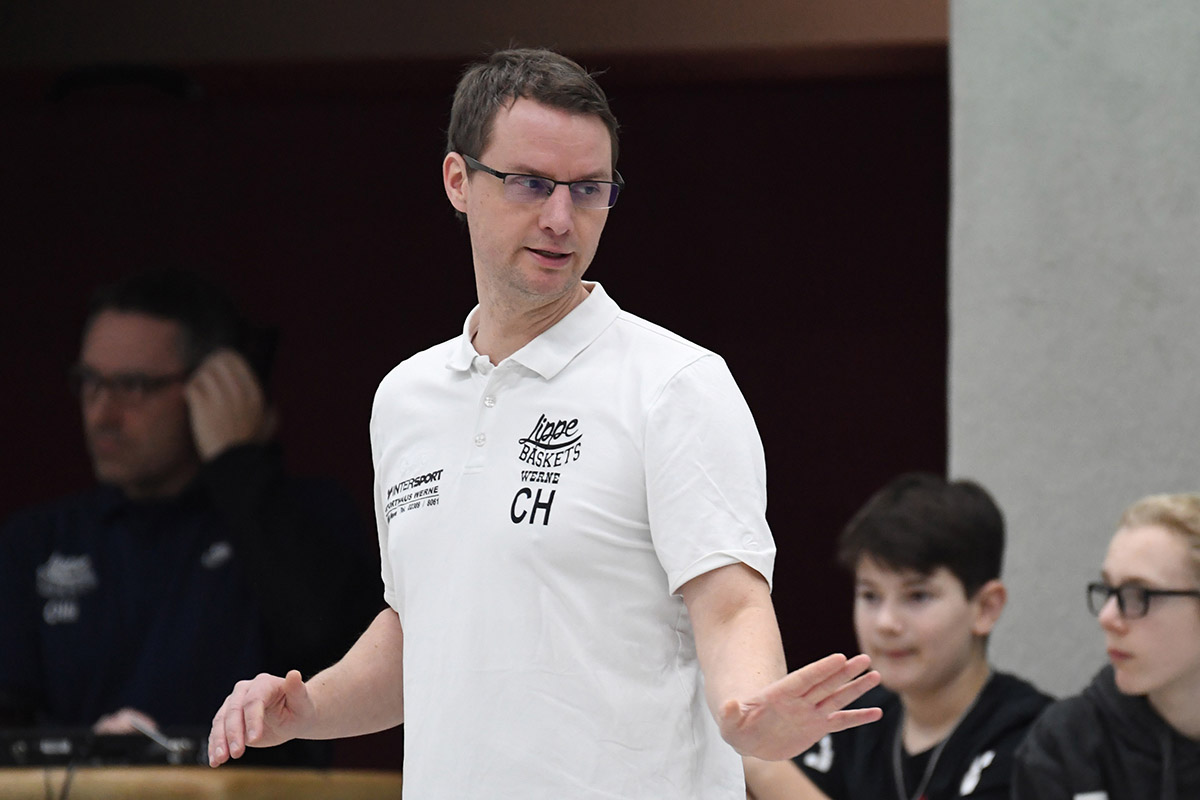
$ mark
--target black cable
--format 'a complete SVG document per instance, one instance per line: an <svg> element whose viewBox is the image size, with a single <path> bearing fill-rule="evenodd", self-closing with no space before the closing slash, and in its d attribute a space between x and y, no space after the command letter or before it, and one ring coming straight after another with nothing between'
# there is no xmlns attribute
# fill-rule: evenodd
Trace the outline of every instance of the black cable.
<svg viewBox="0 0 1200 800"><path fill-rule="evenodd" d="M57 800L67 800L71 784L75 773L76 765L76 761L73 757L66 766L63 784Z"/></svg>
<svg viewBox="0 0 1200 800"><path fill-rule="evenodd" d="M67 800L73 781L77 767L82 763L86 763L90 757L95 744L95 737L90 733L78 741L71 742L69 751L70 755L64 767L63 783L58 793L57 800ZM43 770L45 794L46 800L54 800L54 795L50 778L51 765L47 764Z"/></svg>

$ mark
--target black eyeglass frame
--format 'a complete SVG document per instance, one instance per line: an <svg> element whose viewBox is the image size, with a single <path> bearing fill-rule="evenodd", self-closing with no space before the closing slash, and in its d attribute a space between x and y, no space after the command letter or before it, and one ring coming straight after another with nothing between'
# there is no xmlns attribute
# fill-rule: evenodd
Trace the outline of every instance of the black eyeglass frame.
<svg viewBox="0 0 1200 800"><path fill-rule="evenodd" d="M77 364L72 366L68 372L68 379L72 392L79 398L84 401L94 398L99 390L106 389L114 396L124 401L140 402L149 396L161 391L174 384L187 381L191 376L191 372L185 372L162 375L153 375L137 372L119 373L104 375L82 364ZM90 383L92 389L87 388Z"/></svg>
<svg viewBox="0 0 1200 800"><path fill-rule="evenodd" d="M1117 600L1118 610L1123 619L1141 619L1149 613L1151 599L1155 597L1184 596L1200 598L1200 590L1164 589L1154 589L1128 584L1114 587L1102 582L1092 582L1087 585L1087 603L1089 611L1095 616L1099 615L1110 598L1115 596ZM1138 614L1129 613L1124 592L1136 592L1138 599L1134 607L1142 609ZM1097 604L1099 594L1104 594L1104 599Z"/></svg>
<svg viewBox="0 0 1200 800"><path fill-rule="evenodd" d="M487 166L471 156L460 153L462 157L469 167L486 173L498 178L507 184L508 177L520 177L531 178L549 183L551 187L546 197L550 196L559 185L566 185L573 199L577 195L571 191L572 187L579 184L599 184L612 187L615 191L610 191L609 195L610 203L605 206L598 206L594 210L606 209L614 207L617 199L625 187L625 182L619 172L614 169L614 176L616 180L584 179L573 181L560 181L544 176L525 173L503 172Z"/></svg>

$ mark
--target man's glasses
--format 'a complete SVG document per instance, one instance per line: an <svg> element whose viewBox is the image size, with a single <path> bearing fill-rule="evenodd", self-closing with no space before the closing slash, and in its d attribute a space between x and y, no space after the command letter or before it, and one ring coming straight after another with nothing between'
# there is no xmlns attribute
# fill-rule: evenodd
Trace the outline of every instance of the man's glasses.
<svg viewBox="0 0 1200 800"><path fill-rule="evenodd" d="M1148 612L1151 599L1155 597L1174 596L1200 597L1200 590L1151 589L1140 586L1128 584L1115 587L1102 583L1090 583L1087 588L1088 609L1092 614L1098 616L1110 597L1116 596L1119 613L1124 619L1136 619L1144 617Z"/></svg>
<svg viewBox="0 0 1200 800"><path fill-rule="evenodd" d="M502 180L504 184L504 195L507 200L520 203L534 203L543 201L552 195L558 185L567 185L574 206L583 209L606 209L614 206L624 183L619 173L615 173L616 181L594 180L560 181L545 177L525 174L501 172L485 165L473 158L463 154L464 160L471 168L485 172Z"/></svg>
<svg viewBox="0 0 1200 800"><path fill-rule="evenodd" d="M160 391L171 385L186 381L190 376L186 373L156 375L134 372L105 375L83 365L75 365L68 374L71 389L83 402L93 402L99 395L102 390L106 390L114 401L123 405L136 405L141 403L150 395Z"/></svg>

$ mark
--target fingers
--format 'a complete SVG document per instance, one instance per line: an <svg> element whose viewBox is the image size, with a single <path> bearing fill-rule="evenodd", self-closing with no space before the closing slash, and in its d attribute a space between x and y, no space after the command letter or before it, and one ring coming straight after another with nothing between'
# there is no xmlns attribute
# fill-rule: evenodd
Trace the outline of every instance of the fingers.
<svg viewBox="0 0 1200 800"><path fill-rule="evenodd" d="M226 385L246 387L257 386L258 382L248 361L236 351L228 348L223 348L214 351L205 358L193 374L193 380L198 377L209 376L218 376Z"/></svg>
<svg viewBox="0 0 1200 800"><path fill-rule="evenodd" d="M812 698L817 703L833 690L822 692L821 687L835 683L840 686L860 670L858 659L848 661L843 654L833 654L806 665L790 673L775 685L788 695L795 697L810 697L815 691L820 696Z"/></svg>
<svg viewBox="0 0 1200 800"><path fill-rule="evenodd" d="M263 685L273 676L261 675L250 681L239 681L214 717L208 745L210 766L216 767L232 758L239 758L244 754L247 741L246 729L253 724L261 737L263 709L263 702L259 697L263 691Z"/></svg>
<svg viewBox="0 0 1200 800"><path fill-rule="evenodd" d="M311 708L301 674L293 669L283 678L262 673L250 681L240 681L215 715L210 733L208 751L210 765L215 767L233 758L240 758L249 746L271 746L285 741L295 735L286 731L290 724L294 730L293 710L297 707Z"/></svg>
<svg viewBox="0 0 1200 800"><path fill-rule="evenodd" d="M785 697L802 698L818 706L839 710L879 683L879 674L874 672L863 672L870 666L870 657L862 654L847 659L843 654L832 654L792 672L774 686L771 694L782 693Z"/></svg>
<svg viewBox="0 0 1200 800"><path fill-rule="evenodd" d="M862 673L870 664L869 656L861 655L848 659L844 655L834 654L798 669L767 687L759 694L743 702L731 699L722 706L718 722L722 735L739 753L769 760L789 758L809 748L825 734L876 721L883 715L879 708L843 709L880 682L879 673L872 671Z"/></svg>
<svg viewBox="0 0 1200 800"><path fill-rule="evenodd" d="M245 745L258 745L266 733L269 712L273 709L277 711L282 706L295 706L297 700L305 694L304 678L301 678L299 670L293 669L280 681L275 677L276 685L269 696L257 696L246 703L244 714L246 728Z"/></svg>
<svg viewBox="0 0 1200 800"><path fill-rule="evenodd" d="M870 658L863 653L846 661L843 668L812 692L810 696L818 691L829 691L823 699L817 700L818 708L825 711L834 710L828 715L829 732L835 732L877 721L882 717L882 709L873 707L844 710L845 707L879 684L882 676L876 671L862 672L870 665Z"/></svg>
<svg viewBox="0 0 1200 800"><path fill-rule="evenodd" d="M228 745L225 735L225 717L228 712L227 708L229 701L228 697L225 702L214 716L208 740L208 753L209 765L214 768L228 760Z"/></svg>
<svg viewBox="0 0 1200 800"><path fill-rule="evenodd" d="M822 708L842 709L876 686L880 684L880 674L875 671L870 671L838 686L830 695L819 703Z"/></svg>
<svg viewBox="0 0 1200 800"><path fill-rule="evenodd" d="M209 765L215 768L231 758L231 740L238 742L244 740L241 735L242 713L242 699L246 691L247 681L241 681L236 684L233 692L224 702L214 717L209 737L208 746Z"/></svg>
<svg viewBox="0 0 1200 800"><path fill-rule="evenodd" d="M244 731L244 745L251 746L258 744L266 733L267 719L269 708L282 704L287 705L300 693L305 690L300 671L290 670L282 681L272 677L273 686L270 695L256 694L249 697L243 708Z"/></svg>
<svg viewBox="0 0 1200 800"><path fill-rule="evenodd" d="M865 654L859 654L847 660L847 661L844 669L851 675L856 675L866 671L870 666L871 661L869 656Z"/></svg>
<svg viewBox="0 0 1200 800"><path fill-rule="evenodd" d="M831 733L840 731L877 721L882 718L882 710L876 706L868 708L854 709L837 711L828 717L829 726L828 731Z"/></svg>
<svg viewBox="0 0 1200 800"><path fill-rule="evenodd" d="M835 653L820 659L796 670L794 674L802 675L807 684L807 688L811 688L835 675L846 667L848 661L842 653Z"/></svg>
<svg viewBox="0 0 1200 800"><path fill-rule="evenodd" d="M238 408L260 408L263 404L263 390L249 363L241 356L232 350L220 350L207 357L193 374L186 388L189 399L213 401L220 401Z"/></svg>
<svg viewBox="0 0 1200 800"><path fill-rule="evenodd" d="M194 372L185 389L197 449L203 460L209 460L232 446L262 439L268 429L265 396L262 388L249 364L242 356L231 350L219 350L210 355Z"/></svg>

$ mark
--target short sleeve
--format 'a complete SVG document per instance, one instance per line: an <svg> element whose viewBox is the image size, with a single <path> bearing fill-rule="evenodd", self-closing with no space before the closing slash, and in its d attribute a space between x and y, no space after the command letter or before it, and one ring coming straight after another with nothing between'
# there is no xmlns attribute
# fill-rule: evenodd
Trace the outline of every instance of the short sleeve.
<svg viewBox="0 0 1200 800"><path fill-rule="evenodd" d="M709 352L686 365L668 380L648 411L645 435L645 459L648 514L653 543L673 593L692 578L728 564L742 562L761 573L770 585L776 548L766 520L766 472L762 444L750 411L723 359Z"/></svg>

